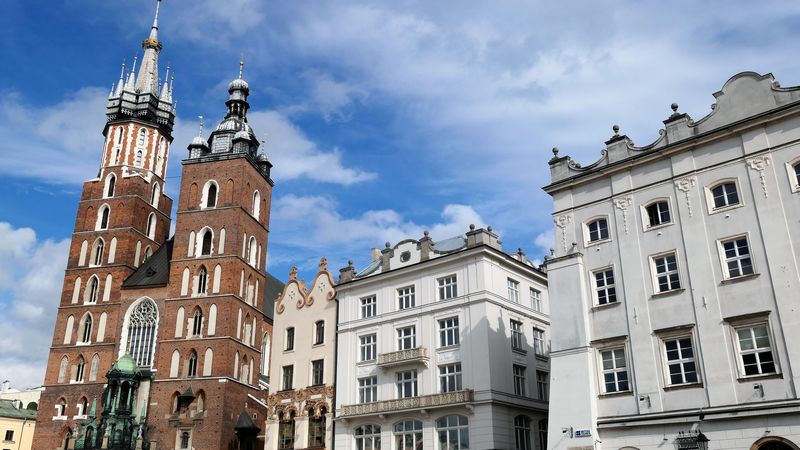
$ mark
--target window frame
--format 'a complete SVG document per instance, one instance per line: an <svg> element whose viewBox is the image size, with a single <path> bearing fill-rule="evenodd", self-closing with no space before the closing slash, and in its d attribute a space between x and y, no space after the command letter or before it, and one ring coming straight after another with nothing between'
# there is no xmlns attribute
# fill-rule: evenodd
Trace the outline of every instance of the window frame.
<svg viewBox="0 0 800 450"><path fill-rule="evenodd" d="M319 386L324 385L324 359L311 360L311 371L310 369L311 377L311 386Z"/></svg>
<svg viewBox="0 0 800 450"><path fill-rule="evenodd" d="M368 296L362 297L359 299L360 313L360 318L363 319L371 318L377 316L377 296L373 294ZM367 315L368 312L371 312L371 314Z"/></svg>
<svg viewBox="0 0 800 450"><path fill-rule="evenodd" d="M460 323L459 316L451 316L439 318L437 320L439 339L439 348L448 348L460 346Z"/></svg>
<svg viewBox="0 0 800 450"><path fill-rule="evenodd" d="M398 311L399 311L416 307L415 285L411 284L413 285L404 286L396 289L397 297L397 307Z"/></svg>
<svg viewBox="0 0 800 450"><path fill-rule="evenodd" d="M419 373L415 368L410 370L407 370L395 372L396 391L397 399L407 398L411 398L419 396ZM406 395L409 387L412 395ZM410 377L406 377L406 375L411 375Z"/></svg>
<svg viewBox="0 0 800 450"><path fill-rule="evenodd" d="M705 188L706 201L709 215L710 215L744 206L744 201L738 177L730 177L719 179L708 185ZM737 199L737 203L727 203L725 205L717 207L714 198L713 190L723 185L732 183L734 185ZM728 194L726 192L726 202Z"/></svg>
<svg viewBox="0 0 800 450"><path fill-rule="evenodd" d="M284 334L284 352L289 352L294 350L295 344L295 327L286 327Z"/></svg>
<svg viewBox="0 0 800 450"><path fill-rule="evenodd" d="M470 444L469 431L469 420L467 416L462 414L448 414L436 419L433 424L434 425L435 441L438 444L436 448L451 450L457 450L468 449Z"/></svg>
<svg viewBox="0 0 800 450"><path fill-rule="evenodd" d="M672 204L671 197L659 197L651 200L647 203L642 205L641 209L643 229L644 232L665 227L675 223ZM661 222L654 224L651 219L650 212L650 207L657 207L662 203L666 204L667 211L666 212L669 218L667 221ZM659 218L665 213L659 210L658 212Z"/></svg>
<svg viewBox="0 0 800 450"><path fill-rule="evenodd" d="M511 348L513 352L526 353L525 346L526 342L526 338L524 332L524 323L520 320L513 318L509 319L509 324Z"/></svg>
<svg viewBox="0 0 800 450"><path fill-rule="evenodd" d="M357 378L357 403L362 404L377 402L378 400L378 383L376 375L371 375L369 376Z"/></svg>
<svg viewBox="0 0 800 450"><path fill-rule="evenodd" d="M288 391L294 389L294 365L290 365L282 366L281 377L281 385L282 391Z"/></svg>
<svg viewBox="0 0 800 450"><path fill-rule="evenodd" d="M408 325L404 325L395 327L396 343L396 347L397 351L407 350L411 350L417 347L417 335L416 324L412 324ZM410 341L411 346L407 346L407 341ZM410 330L409 334L405 333L406 330Z"/></svg>
<svg viewBox="0 0 800 450"><path fill-rule="evenodd" d="M536 326L533 327L534 355L541 357L548 357L547 345L546 340L546 331L543 329Z"/></svg>
<svg viewBox="0 0 800 450"><path fill-rule="evenodd" d="M792 160L786 163L786 169L790 184L790 191L793 193L800 193L800 157Z"/></svg>
<svg viewBox="0 0 800 450"><path fill-rule="evenodd" d="M583 223L584 241L586 247L612 241L612 238L610 224L610 219L608 215L598 215L588 219ZM605 228L606 236L602 238L602 228L598 227L598 239L592 239L592 232L591 228L592 224L601 222L599 221L605 221Z"/></svg>
<svg viewBox="0 0 800 450"><path fill-rule="evenodd" d="M319 320L315 322L314 333L314 338L313 345L323 345L325 340L325 320Z"/></svg>
<svg viewBox="0 0 800 450"><path fill-rule="evenodd" d="M513 425L514 427L515 450L533 450L533 440L531 435L532 427L532 420L527 415L518 415L514 417Z"/></svg>
<svg viewBox="0 0 800 450"><path fill-rule="evenodd" d="M520 282L509 277L508 276L507 280L508 300L513 303L519 304L521 300L520 289Z"/></svg>
<svg viewBox="0 0 800 450"><path fill-rule="evenodd" d="M458 277L456 273L452 273L441 277L436 277L437 299L440 301L453 299L458 297Z"/></svg>
<svg viewBox="0 0 800 450"><path fill-rule="evenodd" d="M441 393L457 392L463 390L463 371L461 362L461 361L438 365L438 382L439 380L438 392Z"/></svg>
<svg viewBox="0 0 800 450"><path fill-rule="evenodd" d="M697 352L697 348L693 332L690 328L689 330L680 330L675 332L660 334L658 341L662 363L662 370L665 388L673 388L688 387L702 385L702 380ZM678 341L678 348L681 358L674 360L669 359L667 343L671 341ZM673 383L671 378L672 374L670 370L670 366L680 364L681 376L684 380L682 383ZM683 357L679 341L685 339L689 339L692 353L692 358ZM694 364L695 381L685 381L686 373L684 369L684 365L690 362Z"/></svg>
<svg viewBox="0 0 800 450"><path fill-rule="evenodd" d="M738 377L741 380L777 376L781 374L781 368L776 346L776 342L769 318L768 316L760 316L746 320L739 320L729 323L730 327L731 336L735 353ZM774 372L761 372L761 361L759 356L757 359L760 374L746 374L745 363L744 365L743 355L745 351L741 349L741 343L739 339L738 330L747 328L751 330L751 335L753 337L752 330L757 327L764 327L769 343L769 351L770 351L774 368ZM748 354L752 353L759 354L763 347L760 349L756 348L747 350Z"/></svg>
<svg viewBox="0 0 800 450"><path fill-rule="evenodd" d="M723 238L717 240L717 244L722 273L723 280L732 280L743 279L754 276L758 274L752 251L751 239L749 233L744 233ZM735 276L731 275L730 270L728 266L729 258L726 257L725 244L729 242L736 242L743 238L746 242L748 251L747 257L744 257L738 254L739 248L736 248L737 256L729 259L739 262L745 259L750 259L751 273L741 273ZM742 271L742 265L738 264L739 271Z"/></svg>
<svg viewBox="0 0 800 450"><path fill-rule="evenodd" d="M371 333L365 334L358 336L359 342L359 363L364 363L375 362L377 359L377 333ZM371 354L372 358L370 359L366 359L367 353ZM371 339L371 342L365 342L370 339Z"/></svg>
<svg viewBox="0 0 800 450"><path fill-rule="evenodd" d="M606 345L596 349L597 361L597 370L600 396L616 395L623 394L628 394L633 393L630 369L629 354L626 342L617 342L615 343ZM620 382L619 377L615 375L615 385L618 389L611 391L607 390L605 375L609 373L617 374L621 372L620 367L616 367L615 352L622 350L625 364L624 369L626 376L625 381L627 384L627 389L619 389ZM603 353L612 352L612 360L615 366L610 369L605 369L603 363Z"/></svg>
<svg viewBox="0 0 800 450"><path fill-rule="evenodd" d="M550 390L549 381L549 371L537 370L535 371L536 377L537 395L538 399L545 401L549 401L549 394Z"/></svg>
<svg viewBox="0 0 800 450"><path fill-rule="evenodd" d="M537 312L542 312L542 296L541 298L542 291L539 290L533 287L529 287L529 292L531 304L531 309Z"/></svg>
<svg viewBox="0 0 800 450"><path fill-rule="evenodd" d="M527 366L519 364L512 364L512 378L513 394L519 396L524 397L528 397L527 392Z"/></svg>
<svg viewBox="0 0 800 450"><path fill-rule="evenodd" d="M673 292L680 291L684 289L682 282L681 271L681 267L679 261L677 249L676 249L649 256L649 260L651 272L651 278L654 295L665 294ZM666 272L660 273L658 271L658 259L665 259ZM660 277L666 276L669 289L661 290ZM666 261L670 256L674 258L675 268L674 270L670 270L668 261ZM672 282L669 276L673 274L677 276L677 287L672 287Z"/></svg>
<svg viewBox="0 0 800 450"><path fill-rule="evenodd" d="M592 286L593 298L593 305L596 307L600 307L609 306L620 302L616 288L617 282L617 277L614 265L612 265L590 270L590 281ZM614 299L613 301L607 301L604 303L600 303L600 291L601 289L606 292L606 299L611 295L608 294L609 286L614 289L613 295ZM604 280L605 284L601 287L597 285L597 274L601 272L604 273ZM607 282L608 278L605 273L611 270L611 276L614 282L610 286Z"/></svg>

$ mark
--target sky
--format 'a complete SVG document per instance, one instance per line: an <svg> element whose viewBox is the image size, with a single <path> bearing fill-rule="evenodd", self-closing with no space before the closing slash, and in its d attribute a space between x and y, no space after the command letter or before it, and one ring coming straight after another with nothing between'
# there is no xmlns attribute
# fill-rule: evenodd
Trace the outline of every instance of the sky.
<svg viewBox="0 0 800 450"><path fill-rule="evenodd" d="M311 2L260 0L163 0L159 25L161 75L168 64L174 69L177 115L165 193L176 199L186 147L197 131L199 114L212 127L224 116L227 83L237 76L240 53L245 59L244 77L251 86L249 119L274 167L267 270L284 281L293 265L309 280L324 255L334 273L352 259L358 268L369 263L370 248L422 236L426 229L436 241L464 233L471 224L493 227L510 253L522 248L530 259L540 260L552 245L551 200L540 188L549 182L548 162L553 146L585 165L598 159L614 123L639 146L655 141L673 102L697 120L709 113L714 95L731 76L742 71L771 72L783 86L800 85L800 59L796 58L800 28L800 3L780 1L606 1L322 0ZM41 384L82 182L95 176L99 164L105 100L123 62L131 63L152 23L156 0L4 0L0 24L0 278L0 377L20 388Z"/></svg>

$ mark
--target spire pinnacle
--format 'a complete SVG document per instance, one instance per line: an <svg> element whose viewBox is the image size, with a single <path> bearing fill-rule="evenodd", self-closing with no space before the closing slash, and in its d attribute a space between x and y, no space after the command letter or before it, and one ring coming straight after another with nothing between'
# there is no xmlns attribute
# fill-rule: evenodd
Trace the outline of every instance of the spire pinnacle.
<svg viewBox="0 0 800 450"><path fill-rule="evenodd" d="M170 67L168 63L165 76L161 91L160 98L161 100L165 101L169 101L169 83Z"/></svg>
<svg viewBox="0 0 800 450"><path fill-rule="evenodd" d="M203 114L198 116L199 120L199 132L198 137L202 137L203 130L204 124L204 118Z"/></svg>
<svg viewBox="0 0 800 450"><path fill-rule="evenodd" d="M161 0L157 0L156 10L153 23L151 30L157 30L158 28L158 19L160 8ZM152 34L151 32L151 36L152 38Z"/></svg>
<svg viewBox="0 0 800 450"><path fill-rule="evenodd" d="M243 79L243 71L244 61L243 52L240 53L239 72L239 79Z"/></svg>

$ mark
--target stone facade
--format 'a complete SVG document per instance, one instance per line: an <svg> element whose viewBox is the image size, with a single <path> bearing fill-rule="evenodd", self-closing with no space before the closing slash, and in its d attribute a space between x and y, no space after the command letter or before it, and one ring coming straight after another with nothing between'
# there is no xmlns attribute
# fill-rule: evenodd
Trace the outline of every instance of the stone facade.
<svg viewBox="0 0 800 450"><path fill-rule="evenodd" d="M559 399L550 408L550 448L634 448L797 449L800 443L797 387L800 344L792 332L800 325L800 311L797 307L800 204L798 181L800 162L800 88L781 88L772 76L745 72L732 77L717 94L711 114L695 122L674 104L657 141L639 148L615 127L600 160L585 167L555 152L550 164L553 183L544 188L554 199L555 254L546 262L551 296L560 305L552 313L552 396Z"/></svg>
<svg viewBox="0 0 800 450"><path fill-rule="evenodd" d="M271 351L270 384L272 394L268 398L269 414L266 423L266 450L276 450L282 448L313 448L332 449L333 430L334 384L336 361L336 333L337 307L333 276L327 270L327 262L324 257L320 262L319 271L310 285L296 278L296 268L292 269L288 282L275 303L274 342Z"/></svg>
<svg viewBox="0 0 800 450"><path fill-rule="evenodd" d="M427 234L419 240L410 239L376 252L371 265L357 273L352 265L340 271L340 283L336 286L339 309L335 436L337 449L443 448L449 442L448 448L526 448L515 445L543 446L547 438L549 307L546 276L521 253L504 254L497 237L490 229L471 229L463 236L435 243Z"/></svg>

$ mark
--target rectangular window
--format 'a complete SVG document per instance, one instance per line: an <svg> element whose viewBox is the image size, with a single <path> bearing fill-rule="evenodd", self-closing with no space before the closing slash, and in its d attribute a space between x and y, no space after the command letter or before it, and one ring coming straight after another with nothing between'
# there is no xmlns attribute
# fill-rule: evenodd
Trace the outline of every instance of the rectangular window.
<svg viewBox="0 0 800 450"><path fill-rule="evenodd" d="M743 236L721 242L725 260L724 260L727 273L727 278L733 278L741 276L753 274L754 272L747 237Z"/></svg>
<svg viewBox="0 0 800 450"><path fill-rule="evenodd" d="M282 376L282 390L289 390L293 389L293 366L284 366Z"/></svg>
<svg viewBox="0 0 800 450"><path fill-rule="evenodd" d="M608 223L607 219L601 218L588 223L587 227L589 234L589 242L594 242L609 239Z"/></svg>
<svg viewBox="0 0 800 450"><path fill-rule="evenodd" d="M549 399L549 373L544 371L540 371L536 371L537 388L537 392L539 400L548 401Z"/></svg>
<svg viewBox="0 0 800 450"><path fill-rule="evenodd" d="M616 295L615 282L613 270L614 269L608 268L593 273L595 280L597 300L598 304L602 305L617 302Z"/></svg>
<svg viewBox="0 0 800 450"><path fill-rule="evenodd" d="M456 274L451 275L437 279L438 289L439 295L439 299L443 300L457 297L457 285Z"/></svg>
<svg viewBox="0 0 800 450"><path fill-rule="evenodd" d="M286 334L285 349L286 351L290 351L294 349L294 343L295 331L294 327L290 327L286 329Z"/></svg>
<svg viewBox="0 0 800 450"><path fill-rule="evenodd" d="M679 385L683 384L696 383L698 379L693 348L692 344L692 340L690 336L684 336L684 337L665 339L664 344L666 363L668 371L668 383L671 385Z"/></svg>
<svg viewBox="0 0 800 450"><path fill-rule="evenodd" d="M511 337L512 350L519 351L524 351L524 335L522 329L522 322L511 319L510 321Z"/></svg>
<svg viewBox="0 0 800 450"><path fill-rule="evenodd" d="M519 303L520 299L520 293L519 282L516 281L510 278L507 279L508 295L508 300L515 303Z"/></svg>
<svg viewBox="0 0 800 450"><path fill-rule="evenodd" d="M376 334L370 334L368 335L364 335L359 337L360 343L360 361L362 362L375 360L377 355Z"/></svg>
<svg viewBox="0 0 800 450"><path fill-rule="evenodd" d="M397 390L398 398L405 398L417 396L417 370L411 370L409 371L405 371L397 372L396 376L397 384Z"/></svg>
<svg viewBox="0 0 800 450"><path fill-rule="evenodd" d="M600 351L602 363L602 377L604 385L604 393L622 392L630 390L629 386L627 366L624 347Z"/></svg>
<svg viewBox="0 0 800 450"><path fill-rule="evenodd" d="M358 387L359 403L369 403L377 401L377 376L369 376L371 377L358 378Z"/></svg>
<svg viewBox="0 0 800 450"><path fill-rule="evenodd" d="M530 288L530 296L531 306L534 311L540 312L542 311L541 296L541 292L533 288Z"/></svg>
<svg viewBox="0 0 800 450"><path fill-rule="evenodd" d="M462 390L462 381L461 362L457 363L449 364L439 366L440 393L453 392Z"/></svg>
<svg viewBox="0 0 800 450"><path fill-rule="evenodd" d="M415 288L413 285L407 287L401 288L397 290L398 296L398 309L401 310L415 307Z"/></svg>
<svg viewBox="0 0 800 450"><path fill-rule="evenodd" d="M648 227L653 227L666 224L671 222L669 207L669 203L666 201L659 201L646 207L648 222Z"/></svg>
<svg viewBox="0 0 800 450"><path fill-rule="evenodd" d="M770 340L769 332L766 323L756 325L736 328L736 332L739 352L741 360L741 367L744 376L768 374L777 373L777 369Z"/></svg>
<svg viewBox="0 0 800 450"><path fill-rule="evenodd" d="M13 441L14 430L6 430L5 435L5 441Z"/></svg>
<svg viewBox="0 0 800 450"><path fill-rule="evenodd" d="M731 181L720 184L713 188L711 190L714 205L714 209L717 209L738 204L739 200L736 183Z"/></svg>
<svg viewBox="0 0 800 450"><path fill-rule="evenodd" d="M368 296L360 299L361 305L361 318L368 318L376 316L377 308L376 296Z"/></svg>
<svg viewBox="0 0 800 450"><path fill-rule="evenodd" d="M439 328L439 336L440 338L439 347L446 347L459 345L460 341L459 330L459 321L458 317L447 318L438 320Z"/></svg>
<svg viewBox="0 0 800 450"><path fill-rule="evenodd" d="M397 350L407 350L412 349L416 347L416 330L415 326L408 326L396 329L397 335Z"/></svg>
<svg viewBox="0 0 800 450"><path fill-rule="evenodd" d="M313 360L312 363L312 385L316 386L324 384L324 360Z"/></svg>
<svg viewBox="0 0 800 450"><path fill-rule="evenodd" d="M519 365L514 364L512 367L513 378L514 394L520 396L526 396L526 380L525 375L526 371L526 367Z"/></svg>
<svg viewBox="0 0 800 450"><path fill-rule="evenodd" d="M676 253L670 253L658 256L652 258L656 281L655 291L659 293L680 289L679 271L678 271Z"/></svg>
<svg viewBox="0 0 800 450"><path fill-rule="evenodd" d="M543 330L537 328L533 328L534 346L534 353L537 355L543 356L547 355L547 351L545 343L545 335Z"/></svg>

